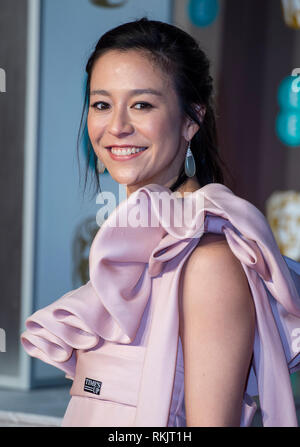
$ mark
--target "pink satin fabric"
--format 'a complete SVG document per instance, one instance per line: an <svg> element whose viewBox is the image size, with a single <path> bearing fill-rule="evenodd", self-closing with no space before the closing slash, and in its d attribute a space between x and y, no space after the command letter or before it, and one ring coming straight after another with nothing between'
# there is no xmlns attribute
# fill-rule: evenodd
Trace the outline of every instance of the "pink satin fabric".
<svg viewBox="0 0 300 447"><path fill-rule="evenodd" d="M231 250L240 261L248 279L256 310L256 328L252 363L243 402L241 426L250 426L256 410L256 404L252 397L259 395L264 426L298 426L293 395L289 375L300 369L300 343L295 343L294 330L300 327L300 264L281 255L271 230L263 214L249 202L235 195L224 185L215 183L207 185L179 200L197 203L204 199L204 204L193 217L190 227L168 226L159 213L159 193L172 194L168 188L153 183L139 189L113 211L94 238L89 257L90 279L85 285L66 294L45 308L37 311L26 320L26 330L21 336L21 341L27 353L61 369L74 381L71 391L72 397L62 425L135 426L185 426L182 346L179 336L178 292L180 288L182 267L204 232L223 233ZM116 217L122 221L135 209L138 198L143 198L138 208L142 217L150 211L158 217L158 227L114 227L109 225ZM85 377L102 381L101 394L95 396L82 390Z"/></svg>

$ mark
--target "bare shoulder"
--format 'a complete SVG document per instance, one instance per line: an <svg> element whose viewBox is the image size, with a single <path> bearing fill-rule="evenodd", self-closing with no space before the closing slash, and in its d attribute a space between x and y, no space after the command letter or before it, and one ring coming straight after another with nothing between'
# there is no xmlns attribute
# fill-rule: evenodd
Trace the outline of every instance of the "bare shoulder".
<svg viewBox="0 0 300 447"><path fill-rule="evenodd" d="M192 252L185 265L185 276L193 277L195 271L198 273L204 272L214 278L221 273L222 270L225 276L229 274L229 269L235 268L236 272L240 271L242 277L245 278L245 273L242 274L243 270L240 262L232 252L227 242L225 235L210 233L205 233L201 238L197 246Z"/></svg>
<svg viewBox="0 0 300 447"><path fill-rule="evenodd" d="M247 278L240 261L233 253L230 248L224 235L209 233L203 235L198 244L186 262L183 271L182 290L180 296L180 308L181 330L182 332L184 320L191 319L195 315L206 312L208 317L210 312L212 316L217 314L218 312L223 313L223 318L229 318L240 316L244 313L253 317L254 313L254 306L252 296Z"/></svg>
<svg viewBox="0 0 300 447"><path fill-rule="evenodd" d="M201 237L197 246L193 252L192 253L189 259L189 262L191 262L190 259L194 260L201 256L200 253L202 253L206 251L210 251L217 249L222 249L220 250L224 252L223 253L231 251L228 245L226 238L224 234L206 233L204 233L202 237Z"/></svg>
<svg viewBox="0 0 300 447"><path fill-rule="evenodd" d="M247 277L240 262L231 251L224 235L205 234L191 254L184 265L181 290L179 297L179 333L182 341L184 361L185 401L187 426L239 426L241 417L243 395L246 385L252 356L255 330L255 308Z"/></svg>

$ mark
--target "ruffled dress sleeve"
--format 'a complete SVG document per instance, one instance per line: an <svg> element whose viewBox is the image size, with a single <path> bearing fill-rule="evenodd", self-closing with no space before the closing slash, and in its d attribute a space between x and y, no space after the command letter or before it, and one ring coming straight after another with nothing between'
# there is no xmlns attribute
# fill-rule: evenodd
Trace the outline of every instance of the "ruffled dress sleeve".
<svg viewBox="0 0 300 447"><path fill-rule="evenodd" d="M147 185L137 190L114 210L96 235L91 247L89 261L90 280L80 288L69 292L43 309L38 310L26 320L26 330L21 336L21 343L29 355L36 357L61 369L71 378L76 374L76 349L96 349L101 340L130 345L134 341L147 302L151 298L155 304L151 317L151 329L146 348L141 382L139 386L135 426L167 426L175 372L179 323L178 294L180 277L183 266L205 232L223 233L234 255L239 259L247 277L255 306L256 314L256 324L252 363L243 402L241 426L249 426L256 410L253 396L259 396L264 426L298 426L290 374L300 370L300 264L281 255L269 225L262 213L250 203L234 194L225 186L214 182L183 198L173 196L168 188L154 184ZM189 217L189 224L176 225L179 209L186 210L186 204L197 211ZM161 212L160 202L167 203L170 199L170 222ZM128 216L137 215L137 210L143 224L136 226L128 225ZM156 365L155 388L153 384L153 365ZM155 221L157 225L149 225L149 215Z"/></svg>

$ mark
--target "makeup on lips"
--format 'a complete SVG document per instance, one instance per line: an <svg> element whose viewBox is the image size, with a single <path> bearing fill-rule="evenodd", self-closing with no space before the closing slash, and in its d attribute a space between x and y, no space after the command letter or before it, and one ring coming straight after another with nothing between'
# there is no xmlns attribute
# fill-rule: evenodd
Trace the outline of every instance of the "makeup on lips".
<svg viewBox="0 0 300 447"><path fill-rule="evenodd" d="M138 156L144 152L148 147L131 146L127 146L123 145L125 146L118 146L106 147L109 151L111 158L117 161L124 161Z"/></svg>

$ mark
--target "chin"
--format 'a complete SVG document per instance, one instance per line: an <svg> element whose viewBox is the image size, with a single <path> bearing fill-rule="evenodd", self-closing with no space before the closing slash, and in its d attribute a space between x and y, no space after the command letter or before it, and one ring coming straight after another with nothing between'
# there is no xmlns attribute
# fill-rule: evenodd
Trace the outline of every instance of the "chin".
<svg viewBox="0 0 300 447"><path fill-rule="evenodd" d="M136 179L134 179L130 176L126 175L120 175L120 174L108 171L111 176L113 179L115 181L120 184L131 186L133 186L135 183L136 185Z"/></svg>

